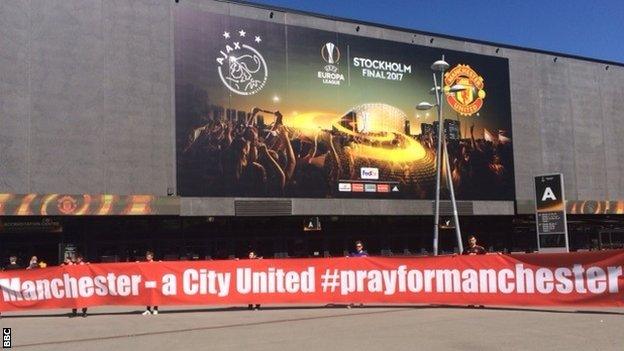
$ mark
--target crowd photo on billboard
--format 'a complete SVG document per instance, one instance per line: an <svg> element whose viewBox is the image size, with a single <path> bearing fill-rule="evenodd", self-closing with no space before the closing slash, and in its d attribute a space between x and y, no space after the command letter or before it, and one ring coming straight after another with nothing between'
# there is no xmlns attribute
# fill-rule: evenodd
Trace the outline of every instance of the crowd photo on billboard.
<svg viewBox="0 0 624 351"><path fill-rule="evenodd" d="M508 59L455 51L315 29L207 12L178 9L175 19L175 58L176 138L178 192L184 196L432 199L434 195L438 123L436 110L419 111L414 108L421 101L434 102L431 63L444 56L450 67L441 83L446 89L443 113L446 119L443 126L447 141L452 178L457 198L467 200L514 200L514 183ZM462 91L448 92L448 86L464 86Z"/></svg>

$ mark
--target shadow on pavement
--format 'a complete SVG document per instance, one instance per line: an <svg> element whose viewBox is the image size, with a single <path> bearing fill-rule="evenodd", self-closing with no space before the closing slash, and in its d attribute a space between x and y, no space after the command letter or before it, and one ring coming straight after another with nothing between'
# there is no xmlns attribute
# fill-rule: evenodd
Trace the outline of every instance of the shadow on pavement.
<svg viewBox="0 0 624 351"><path fill-rule="evenodd" d="M325 304L327 305L309 306L261 306L259 310L275 311L286 310L311 310L334 309L378 309L382 308L389 309L472 309L488 311L506 311L529 312L547 313L570 314L587 314L610 315L624 315L624 311L575 310L562 310L538 308L532 308L501 306L465 305L398 305L344 304ZM248 307L238 306L228 307L184 309L175 310L177 309L160 310L159 315L208 312L212 313L235 312L252 312ZM70 313L51 313L45 314L22 314L0 315L1 319L20 318L37 318L48 317L57 318L62 317L66 318L70 317ZM127 311L105 312L89 312L88 317L101 316L128 315L139 315L145 310L131 310ZM81 318L79 314L77 318Z"/></svg>

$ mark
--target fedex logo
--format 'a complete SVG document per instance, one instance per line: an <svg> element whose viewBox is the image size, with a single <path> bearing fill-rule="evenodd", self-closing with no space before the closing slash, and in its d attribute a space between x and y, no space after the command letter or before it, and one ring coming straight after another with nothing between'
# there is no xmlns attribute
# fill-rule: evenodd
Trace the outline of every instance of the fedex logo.
<svg viewBox="0 0 624 351"><path fill-rule="evenodd" d="M361 167L361 179L379 179L379 172L378 168L368 167Z"/></svg>

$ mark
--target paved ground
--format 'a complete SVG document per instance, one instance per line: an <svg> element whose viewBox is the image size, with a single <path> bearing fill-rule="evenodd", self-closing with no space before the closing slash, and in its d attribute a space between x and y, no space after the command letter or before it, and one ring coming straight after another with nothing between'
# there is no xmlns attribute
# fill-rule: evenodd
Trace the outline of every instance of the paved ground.
<svg viewBox="0 0 624 351"><path fill-rule="evenodd" d="M241 308L215 308L163 309L158 316L142 316L140 308L94 308L87 318L68 318L65 311L53 311L25 313L5 313L0 321L0 326L12 328L13 348L29 350L134 350L272 350L481 350L624 350L624 309L586 311L491 308L480 309L424 306L366 307L348 309L342 306L332 308L288 307L268 307L259 311L251 311Z"/></svg>

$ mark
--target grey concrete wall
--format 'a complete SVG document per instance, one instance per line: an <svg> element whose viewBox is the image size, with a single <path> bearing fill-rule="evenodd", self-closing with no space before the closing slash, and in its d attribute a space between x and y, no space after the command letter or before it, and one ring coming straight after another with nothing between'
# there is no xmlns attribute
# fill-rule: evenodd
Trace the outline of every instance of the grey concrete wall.
<svg viewBox="0 0 624 351"><path fill-rule="evenodd" d="M173 12L176 6L189 6L263 20L333 30L340 32L509 58L511 90L517 200L532 200L532 175L559 171L564 174L568 199L623 200L624 194L624 67L615 65L605 69L605 64L562 57L526 51L493 46L364 25L356 32L357 24L275 11L272 20L268 15L272 10L209 0L182 0L179 5L170 0L14 0L0 2L0 192L23 193L143 193L166 195L168 188L175 188L173 57ZM188 214L232 213L233 199L192 199L182 204ZM358 213L426 213L430 207L418 204L374 202L353 210ZM293 212L324 213L330 208L342 214L345 208L358 205L350 202L296 199L293 203ZM509 213L514 207L509 204L476 203L475 213Z"/></svg>
<svg viewBox="0 0 624 351"><path fill-rule="evenodd" d="M397 215L433 215L433 201L425 200L384 200L364 201L356 199L291 199L291 215L323 215L327 216L350 215L369 215L374 214ZM235 202L251 201L247 199L237 199L231 198L225 199L181 198L181 214L188 216L213 216L226 215L231 216L236 215ZM458 214L463 215L514 215L514 203L506 201L459 201L458 206ZM451 201L441 201L441 214L447 216L453 216ZM269 208L256 207L253 212L268 216L274 215Z"/></svg>
<svg viewBox="0 0 624 351"><path fill-rule="evenodd" d="M172 118L172 81L171 18L169 1L77 0L16 0L0 2L0 191L18 193L111 193L126 194L147 193L165 195L174 182Z"/></svg>

